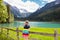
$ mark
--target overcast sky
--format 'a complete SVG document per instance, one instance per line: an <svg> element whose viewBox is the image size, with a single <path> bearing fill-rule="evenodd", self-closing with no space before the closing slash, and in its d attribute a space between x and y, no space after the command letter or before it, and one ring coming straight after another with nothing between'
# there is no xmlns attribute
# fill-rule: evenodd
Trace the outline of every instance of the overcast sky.
<svg viewBox="0 0 60 40"><path fill-rule="evenodd" d="M23 9L27 10L29 12L34 12L39 8L43 7L46 3L49 3L56 0L3 0L13 6L15 6L19 9ZM21 11L23 10L19 10Z"/></svg>

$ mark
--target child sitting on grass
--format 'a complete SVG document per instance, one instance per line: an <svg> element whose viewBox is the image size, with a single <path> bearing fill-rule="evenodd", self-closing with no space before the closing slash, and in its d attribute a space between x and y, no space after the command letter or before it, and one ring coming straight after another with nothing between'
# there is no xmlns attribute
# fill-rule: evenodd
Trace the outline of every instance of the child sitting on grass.
<svg viewBox="0 0 60 40"><path fill-rule="evenodd" d="M29 38L29 28L30 28L28 20L25 22L23 33L23 36L24 40L28 40Z"/></svg>

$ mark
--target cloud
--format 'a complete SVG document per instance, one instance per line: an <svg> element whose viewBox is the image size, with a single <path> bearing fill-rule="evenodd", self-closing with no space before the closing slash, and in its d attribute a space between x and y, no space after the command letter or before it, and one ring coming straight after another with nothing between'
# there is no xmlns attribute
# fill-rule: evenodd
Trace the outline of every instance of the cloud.
<svg viewBox="0 0 60 40"><path fill-rule="evenodd" d="M34 2L27 1L25 4L26 9L31 12L36 11L39 7L39 5Z"/></svg>
<svg viewBox="0 0 60 40"><path fill-rule="evenodd" d="M45 1L48 3L53 2L51 1L56 1L54 0L42 0Z"/></svg>
<svg viewBox="0 0 60 40"><path fill-rule="evenodd" d="M40 7L37 3L29 1L29 0L25 2L24 2L21 0L11 0L13 1L9 0L3 0L13 6L15 6L19 9L24 9L28 11L29 12L34 12Z"/></svg>

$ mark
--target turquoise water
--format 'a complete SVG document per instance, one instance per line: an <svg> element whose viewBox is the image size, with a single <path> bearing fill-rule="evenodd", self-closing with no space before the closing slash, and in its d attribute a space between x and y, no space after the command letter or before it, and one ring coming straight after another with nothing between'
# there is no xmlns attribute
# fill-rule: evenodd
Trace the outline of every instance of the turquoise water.
<svg viewBox="0 0 60 40"><path fill-rule="evenodd" d="M29 25L32 27L38 27L49 28L60 28L60 22L29 22ZM23 27L24 26L24 22L19 21L15 21L15 22L8 24L10 23L0 24L0 27Z"/></svg>

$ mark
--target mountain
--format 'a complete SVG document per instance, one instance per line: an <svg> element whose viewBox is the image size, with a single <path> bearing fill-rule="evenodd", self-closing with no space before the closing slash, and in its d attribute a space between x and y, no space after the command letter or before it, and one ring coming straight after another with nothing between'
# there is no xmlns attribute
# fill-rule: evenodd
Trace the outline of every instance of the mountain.
<svg viewBox="0 0 60 40"><path fill-rule="evenodd" d="M28 12L27 10L24 9L18 9L17 7L14 6L13 7L11 7L11 11L14 14L15 17L17 17L17 18L25 18L25 17L28 17L31 13ZM20 10L22 10L20 11ZM21 12L21 11L23 11Z"/></svg>
<svg viewBox="0 0 60 40"><path fill-rule="evenodd" d="M20 13L18 8L14 6L12 6L10 5L10 9L11 13L13 13L15 17L21 16L20 15ZM7 2L3 2L7 5L9 5Z"/></svg>
<svg viewBox="0 0 60 40"><path fill-rule="evenodd" d="M52 14L52 18L50 18L51 19L50 21L54 19L57 19L54 15L58 16L58 20L60 20L59 16L60 17L59 14L60 13L59 10L60 10L60 4L56 4L56 1L47 4L43 7L41 9L39 9L37 11L32 14L27 19L29 19L29 20L38 20L39 21L41 20L41 21L44 21L45 19L44 17L46 17L47 18L48 17L47 21L49 19L49 17L51 17ZM54 14L56 12L56 14ZM53 18L53 16L55 17ZM53 18L53 19L52 19Z"/></svg>
<svg viewBox="0 0 60 40"><path fill-rule="evenodd" d="M14 6L12 8L11 6L11 11L14 15L16 17L20 17L21 16L20 13L19 9Z"/></svg>
<svg viewBox="0 0 60 40"><path fill-rule="evenodd" d="M46 21L59 20L60 22L60 18L59 14L60 16L59 12L60 13L59 9L60 11L60 3L56 4L57 2L55 0L54 2L48 3L43 7L42 8L38 8L38 10L37 11L33 13L29 13L27 10L23 9L18 9L17 7L13 6L11 6L11 12L14 14L15 18L18 18L18 20L27 20L25 19L36 21Z"/></svg>
<svg viewBox="0 0 60 40"><path fill-rule="evenodd" d="M40 8L35 12L28 17L32 16L35 16L42 13L43 12L47 10L51 7L55 5L55 1L50 3L49 3L44 6L45 7Z"/></svg>
<svg viewBox="0 0 60 40"><path fill-rule="evenodd" d="M23 18L28 17L31 13L24 9L20 9L20 14L21 16L19 17Z"/></svg>
<svg viewBox="0 0 60 40"><path fill-rule="evenodd" d="M25 18L25 17L28 17L31 13L24 9L18 9L17 7L13 6L10 5L10 11L11 11L11 13L13 13L15 18ZM4 2L7 5L8 3L7 2ZM20 10L22 10L20 11ZM22 12L21 12L22 11Z"/></svg>

